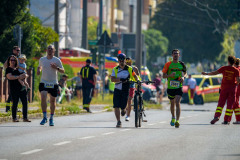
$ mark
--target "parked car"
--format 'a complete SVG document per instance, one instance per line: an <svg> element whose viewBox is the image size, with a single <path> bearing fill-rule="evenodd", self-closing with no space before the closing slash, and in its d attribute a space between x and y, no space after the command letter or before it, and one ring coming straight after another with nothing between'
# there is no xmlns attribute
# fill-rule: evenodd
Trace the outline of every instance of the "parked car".
<svg viewBox="0 0 240 160"><path fill-rule="evenodd" d="M219 98L219 89L221 85L222 77L222 75L209 76L205 75L192 75L192 78L195 78L197 83L196 90L195 89L194 103L197 104L203 104L206 102L217 102ZM188 78L186 78L183 83L183 94L182 98L181 103L189 103L188 88L187 84L188 80Z"/></svg>

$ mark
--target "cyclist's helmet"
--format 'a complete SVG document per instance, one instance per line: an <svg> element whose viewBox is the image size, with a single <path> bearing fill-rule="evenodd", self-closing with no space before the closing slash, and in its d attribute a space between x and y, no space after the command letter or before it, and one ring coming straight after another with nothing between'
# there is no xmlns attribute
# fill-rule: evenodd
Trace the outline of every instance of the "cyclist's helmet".
<svg viewBox="0 0 240 160"><path fill-rule="evenodd" d="M126 62L132 63L132 59L129 57L127 57L126 60Z"/></svg>
<svg viewBox="0 0 240 160"><path fill-rule="evenodd" d="M117 56L118 60L122 60L126 59L126 55L123 53L122 53Z"/></svg>

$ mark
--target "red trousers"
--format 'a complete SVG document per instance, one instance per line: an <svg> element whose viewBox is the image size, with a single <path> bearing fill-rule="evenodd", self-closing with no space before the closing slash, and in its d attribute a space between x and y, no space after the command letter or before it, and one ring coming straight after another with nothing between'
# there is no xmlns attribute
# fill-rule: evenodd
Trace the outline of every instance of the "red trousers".
<svg viewBox="0 0 240 160"><path fill-rule="evenodd" d="M233 104L235 103L237 88L236 86L229 86L229 87L221 89L220 95L217 108L215 113L215 117L220 117L222 113L222 111L227 100L227 108L225 114L224 121L230 122L231 121L231 117L233 112Z"/></svg>
<svg viewBox="0 0 240 160"><path fill-rule="evenodd" d="M233 110L235 114L236 120L236 121L240 121L240 108L239 104L240 90L240 85L238 85L237 89L235 102L233 106Z"/></svg>

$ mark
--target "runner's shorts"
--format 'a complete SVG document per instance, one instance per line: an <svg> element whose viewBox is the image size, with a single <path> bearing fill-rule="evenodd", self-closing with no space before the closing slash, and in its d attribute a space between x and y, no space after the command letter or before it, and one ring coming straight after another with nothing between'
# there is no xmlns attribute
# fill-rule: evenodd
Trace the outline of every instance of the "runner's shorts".
<svg viewBox="0 0 240 160"><path fill-rule="evenodd" d="M134 96L135 88L130 88L129 91L129 97L133 98Z"/></svg>
<svg viewBox="0 0 240 160"><path fill-rule="evenodd" d="M40 83L39 86L39 91L41 92L42 91L46 91L52 95L53 97L57 97L58 91L58 85L57 84L53 86L55 87L53 88L46 88L44 87L44 83Z"/></svg>
<svg viewBox="0 0 240 160"><path fill-rule="evenodd" d="M182 96L183 92L182 91L182 86L181 88L175 89L167 89L168 98L170 99L170 100L175 98L176 95Z"/></svg>
<svg viewBox="0 0 240 160"><path fill-rule="evenodd" d="M125 109L127 104L129 92L129 90L125 91L120 90L115 88L114 90L113 101L113 108L118 108Z"/></svg>

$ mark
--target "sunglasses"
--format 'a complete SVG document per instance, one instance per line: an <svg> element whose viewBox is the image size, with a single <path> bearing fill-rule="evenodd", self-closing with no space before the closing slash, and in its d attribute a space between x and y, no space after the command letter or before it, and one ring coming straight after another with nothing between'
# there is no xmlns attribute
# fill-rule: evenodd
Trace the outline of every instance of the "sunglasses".
<svg viewBox="0 0 240 160"><path fill-rule="evenodd" d="M17 50L15 51L19 51L21 50Z"/></svg>
<svg viewBox="0 0 240 160"><path fill-rule="evenodd" d="M48 48L48 50L53 50L53 48Z"/></svg>
<svg viewBox="0 0 240 160"><path fill-rule="evenodd" d="M122 61L126 60L124 59L126 58L120 58L117 60Z"/></svg>
<svg viewBox="0 0 240 160"><path fill-rule="evenodd" d="M16 60L14 59L10 59L10 61L15 61L16 63Z"/></svg>

